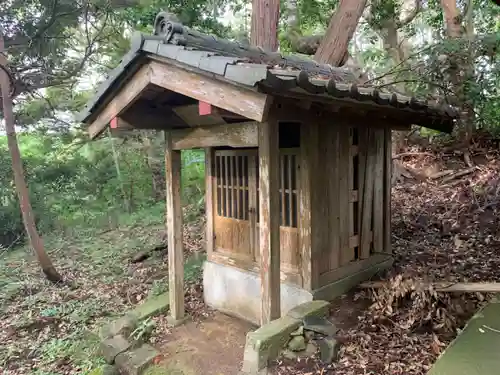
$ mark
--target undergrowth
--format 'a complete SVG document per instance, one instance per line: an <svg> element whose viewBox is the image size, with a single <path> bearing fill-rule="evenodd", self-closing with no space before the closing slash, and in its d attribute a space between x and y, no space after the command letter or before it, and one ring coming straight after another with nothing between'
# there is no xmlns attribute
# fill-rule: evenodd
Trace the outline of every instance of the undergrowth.
<svg viewBox="0 0 500 375"><path fill-rule="evenodd" d="M4 374L63 375L85 375L102 362L97 355L98 343L92 332L103 323L123 314L127 310L150 297L168 291L167 251L153 251L144 262L132 263L131 259L139 252L157 248L166 248L165 215L165 204L162 198L158 203L151 202L136 206L133 212L126 213L122 207L112 212L104 205L99 213L93 205L81 205L79 214L63 215L56 220L64 223L64 228L55 228L49 233L44 234L45 247L58 270L69 285L54 285L45 280L32 251L27 245L0 250L0 367ZM185 267L187 290L193 290L197 293L203 258L198 255L203 237L204 185L203 153L183 154L183 166L182 183L184 214L184 241L187 261ZM150 321L137 335L147 337L152 328ZM196 298L187 297L187 309L197 303ZM196 251L197 257L191 256Z"/></svg>

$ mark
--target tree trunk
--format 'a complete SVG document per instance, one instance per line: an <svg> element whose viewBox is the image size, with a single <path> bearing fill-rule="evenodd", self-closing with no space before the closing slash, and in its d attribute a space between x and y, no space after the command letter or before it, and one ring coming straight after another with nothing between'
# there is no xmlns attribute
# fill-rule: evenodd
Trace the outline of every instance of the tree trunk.
<svg viewBox="0 0 500 375"><path fill-rule="evenodd" d="M30 243L36 254L39 263L48 280L55 283L63 280L61 275L58 273L44 249L43 242L37 231L29 196L29 192L25 181L23 168L15 130L11 93L11 83L8 73L7 61L4 54L4 47L3 30L0 36L0 64L3 68L0 71L0 81L2 97L3 116L7 134L8 146L12 161L12 167L14 175L14 180L19 200L24 224Z"/></svg>
<svg viewBox="0 0 500 375"><path fill-rule="evenodd" d="M251 36L251 45L259 47L267 51L274 52L278 50L278 45L277 28L278 28L280 0L253 0L252 5Z"/></svg>
<svg viewBox="0 0 500 375"><path fill-rule="evenodd" d="M335 66L340 66L347 61L348 54L347 51L349 43L353 36L358 24L360 18L366 6L366 0L341 0L331 19L326 33L313 59L320 63L326 63Z"/></svg>
<svg viewBox="0 0 500 375"><path fill-rule="evenodd" d="M466 81L470 79L473 75L472 57L470 55L463 59L457 58L451 54L447 57L451 62L450 67L448 70L449 79L453 86L453 91L458 105L462 111L458 133L461 139L469 143L475 129L474 116L474 108L467 96L466 89ZM474 31L473 26L473 0L468 0L465 6L465 13L463 18L457 6L456 0L441 0L445 28L447 37L451 39L457 39L464 36L464 31L466 32L465 36L470 39L473 35ZM463 29L461 19L465 19L465 24Z"/></svg>
<svg viewBox="0 0 500 375"><path fill-rule="evenodd" d="M441 0L441 4L443 9L443 14L446 32L448 37L452 38L456 38L460 37L462 33L461 30L461 24L460 19L461 19L457 5L455 0Z"/></svg>

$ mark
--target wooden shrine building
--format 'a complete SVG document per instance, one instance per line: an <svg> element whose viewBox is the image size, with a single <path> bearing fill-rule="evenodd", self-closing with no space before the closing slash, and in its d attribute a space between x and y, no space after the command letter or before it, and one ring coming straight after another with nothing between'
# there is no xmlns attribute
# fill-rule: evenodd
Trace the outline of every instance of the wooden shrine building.
<svg viewBox="0 0 500 375"><path fill-rule="evenodd" d="M181 319L184 314L182 220L180 196L181 150L195 148L206 149L206 248L208 256L204 266L204 290L206 303L216 308L258 324L268 322L298 304L313 299L332 299L391 263L391 129L405 129L414 124L441 131L451 132L456 114L450 107L435 107L411 97L405 97L354 84L355 79L348 71L294 57L287 57L196 32L170 19L167 13L159 13L155 23L155 35L135 34L131 48L83 111L80 120L87 125L90 136L94 139L109 126L113 132L137 129L156 129L165 131L165 146L169 284L172 318Z"/></svg>

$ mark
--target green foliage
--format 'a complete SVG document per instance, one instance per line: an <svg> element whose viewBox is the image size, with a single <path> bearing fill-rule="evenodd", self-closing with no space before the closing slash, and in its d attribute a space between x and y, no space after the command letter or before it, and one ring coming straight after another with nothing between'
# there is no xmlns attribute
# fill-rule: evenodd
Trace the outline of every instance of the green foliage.
<svg viewBox="0 0 500 375"><path fill-rule="evenodd" d="M158 163L153 171L145 160L146 157L139 142L132 140L114 140L119 154L119 165L121 172L121 180L117 173L108 137L95 142L88 142L79 138L46 135L38 132L18 136L25 169L26 178L30 187L30 194L38 227L44 233L58 231L69 235L87 228L102 230L132 223L140 219L138 215L149 215L150 225L162 224L164 207L162 195L156 196L153 191L153 174L163 175L163 162ZM19 206L13 183L9 155L6 144L6 138L0 138L0 201L2 205L0 212L0 245L9 246L24 233ZM204 205L204 152L200 150L182 152L183 171L182 176L182 189L184 202L193 207L188 213L196 216ZM162 146L159 142L154 150L158 160L164 161ZM129 202L133 211L126 212L125 199ZM126 195L122 195L122 184ZM162 190L164 185L157 187Z"/></svg>
<svg viewBox="0 0 500 375"><path fill-rule="evenodd" d="M151 318L147 318L139 323L138 327L132 332L130 336L133 340L138 341L143 341L143 342L148 340L155 327L155 323Z"/></svg>

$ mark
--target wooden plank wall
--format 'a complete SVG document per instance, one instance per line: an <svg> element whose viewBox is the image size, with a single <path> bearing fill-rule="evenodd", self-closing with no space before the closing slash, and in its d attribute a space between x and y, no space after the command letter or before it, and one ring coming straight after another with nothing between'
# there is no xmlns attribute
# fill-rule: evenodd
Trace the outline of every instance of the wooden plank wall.
<svg viewBox="0 0 500 375"><path fill-rule="evenodd" d="M313 207L317 217L313 224L317 226L316 231L319 238L315 243L317 259L312 259L312 265L317 264L318 279L313 288L317 288L334 281L371 264L372 261L381 261L375 255L390 252L387 246L390 227L390 185L387 185L387 168L389 164L387 156L388 138L390 147L390 131L382 128L373 129L361 127L336 126L326 122L320 125L318 141L320 161L315 169L315 183L311 194L322 197Z"/></svg>

